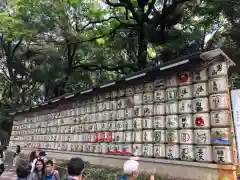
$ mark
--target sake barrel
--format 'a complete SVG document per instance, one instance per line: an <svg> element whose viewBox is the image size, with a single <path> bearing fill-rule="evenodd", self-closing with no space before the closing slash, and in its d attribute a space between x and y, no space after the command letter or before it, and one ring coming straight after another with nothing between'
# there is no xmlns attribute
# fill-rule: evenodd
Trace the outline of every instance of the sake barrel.
<svg viewBox="0 0 240 180"><path fill-rule="evenodd" d="M123 152L123 144L117 144L119 143L115 144L115 152L120 154L121 156Z"/></svg>
<svg viewBox="0 0 240 180"><path fill-rule="evenodd" d="M103 104L103 109L104 111L109 110L111 109L110 102L111 101L104 101Z"/></svg>
<svg viewBox="0 0 240 180"><path fill-rule="evenodd" d="M165 130L154 130L154 143L157 144L165 143L166 139L165 138Z"/></svg>
<svg viewBox="0 0 240 180"><path fill-rule="evenodd" d="M100 143L101 148L101 152L102 154L106 154L108 151L108 144L106 143Z"/></svg>
<svg viewBox="0 0 240 180"><path fill-rule="evenodd" d="M143 144L142 149L142 155L145 157L153 157L153 144Z"/></svg>
<svg viewBox="0 0 240 180"><path fill-rule="evenodd" d="M153 128L156 129L164 129L165 127L166 122L165 121L165 116L154 116L153 121Z"/></svg>
<svg viewBox="0 0 240 180"><path fill-rule="evenodd" d="M196 113L198 114L194 114L193 117L194 128L198 129L199 128L209 128L210 126L210 120L209 113Z"/></svg>
<svg viewBox="0 0 240 180"><path fill-rule="evenodd" d="M133 155L136 156L141 156L142 154L142 144L133 144Z"/></svg>
<svg viewBox="0 0 240 180"><path fill-rule="evenodd" d="M193 144L194 140L194 134L192 129L182 129L179 131L180 139L180 144Z"/></svg>
<svg viewBox="0 0 240 180"><path fill-rule="evenodd" d="M149 105L143 105L143 116L148 117L149 116L153 116L153 110L154 112L153 107L153 105L151 104L147 104Z"/></svg>
<svg viewBox="0 0 240 180"><path fill-rule="evenodd" d="M110 144L108 144L108 152L106 153L112 154L110 153L115 153L116 151L115 147L116 145L112 143Z"/></svg>
<svg viewBox="0 0 240 180"><path fill-rule="evenodd" d="M211 143L211 134L210 129L195 129L194 132L194 136L195 138L194 143L198 145L210 145Z"/></svg>
<svg viewBox="0 0 240 180"><path fill-rule="evenodd" d="M155 89L154 94L154 102L164 102L165 100L165 90L161 89Z"/></svg>
<svg viewBox="0 0 240 180"><path fill-rule="evenodd" d="M110 106L111 110L116 110L117 108L117 101L113 100L111 101L110 102Z"/></svg>
<svg viewBox="0 0 240 180"><path fill-rule="evenodd" d="M154 137L153 132L153 130L144 130L143 132L142 139L143 137L143 142L146 142L144 143L149 142L153 142Z"/></svg>
<svg viewBox="0 0 240 180"><path fill-rule="evenodd" d="M117 110L117 119L120 120L124 119L125 118L124 115L125 114L124 109L120 109L122 110Z"/></svg>
<svg viewBox="0 0 240 180"><path fill-rule="evenodd" d="M136 94L141 93L143 93L143 85L141 84L137 85L135 87L135 92Z"/></svg>
<svg viewBox="0 0 240 180"><path fill-rule="evenodd" d="M231 133L229 128L212 128L211 130L212 144L227 145L231 144Z"/></svg>
<svg viewBox="0 0 240 180"><path fill-rule="evenodd" d="M179 99L188 99L192 98L192 85L187 85L189 86L180 86L179 89L179 93L178 91L179 97Z"/></svg>
<svg viewBox="0 0 240 180"><path fill-rule="evenodd" d="M154 81L154 86L156 90L156 88L160 89L164 89L166 87L165 80L166 79L160 77L158 78Z"/></svg>
<svg viewBox="0 0 240 180"><path fill-rule="evenodd" d="M124 103L125 99L123 98L121 98L117 100L117 109L124 109L125 107L125 101Z"/></svg>
<svg viewBox="0 0 240 180"><path fill-rule="evenodd" d="M213 161L219 164L232 164L233 162L233 156L232 147L230 146L213 146Z"/></svg>
<svg viewBox="0 0 240 180"><path fill-rule="evenodd" d="M179 145L176 145L166 144L166 157L169 159L179 159L180 158L179 153Z"/></svg>
<svg viewBox="0 0 240 180"><path fill-rule="evenodd" d="M227 92L228 85L227 84L227 80L226 76L221 77L212 79L210 79L208 83L209 91L210 94L219 93Z"/></svg>
<svg viewBox="0 0 240 180"><path fill-rule="evenodd" d="M179 100L178 109L179 107L178 112L181 114L187 114L192 113L193 109L192 111L192 100L181 100L180 102Z"/></svg>
<svg viewBox="0 0 240 180"><path fill-rule="evenodd" d="M183 71L185 72L181 72L177 73L177 79L178 83L180 86L184 85L188 85L192 83L192 74L188 71Z"/></svg>
<svg viewBox="0 0 240 180"><path fill-rule="evenodd" d="M154 104L154 115L157 116L161 115L165 115L165 104L163 103L158 103Z"/></svg>
<svg viewBox="0 0 240 180"><path fill-rule="evenodd" d="M143 129L152 129L153 127L153 117L145 117L141 120L143 120L142 123L143 123L142 126L143 124Z"/></svg>
<svg viewBox="0 0 240 180"><path fill-rule="evenodd" d="M193 82L198 82L207 81L208 79L208 73L206 68L202 70L196 70L192 72L193 74Z"/></svg>
<svg viewBox="0 0 240 180"><path fill-rule="evenodd" d="M142 118L134 118L132 123L133 127L134 130L138 130L142 129L143 125L142 127L143 122L142 124Z"/></svg>
<svg viewBox="0 0 240 180"><path fill-rule="evenodd" d="M209 97L210 103L210 109L213 110L218 110L227 109L229 108L228 101L228 95L226 94L213 94L215 95L210 95L210 99Z"/></svg>
<svg viewBox="0 0 240 180"><path fill-rule="evenodd" d="M133 108L126 108L125 110L125 114L124 115L125 119L128 119L133 117L134 111L133 113Z"/></svg>
<svg viewBox="0 0 240 180"><path fill-rule="evenodd" d="M133 96L134 94L134 87L127 87L126 90L126 96Z"/></svg>
<svg viewBox="0 0 240 180"><path fill-rule="evenodd" d="M118 142L124 142L124 133L122 132L115 132L114 135L114 142L120 143Z"/></svg>
<svg viewBox="0 0 240 180"><path fill-rule="evenodd" d="M146 104L152 104L154 101L154 97L153 92L149 92L151 93L144 93L143 96L143 103Z"/></svg>
<svg viewBox="0 0 240 180"><path fill-rule="evenodd" d="M176 87L170 87L172 88L167 88L166 91L166 97L167 101L177 100L178 98L178 88Z"/></svg>
<svg viewBox="0 0 240 180"><path fill-rule="evenodd" d="M143 86L144 93L145 92L153 92L154 87L154 83L150 82L149 83L145 83Z"/></svg>
<svg viewBox="0 0 240 180"><path fill-rule="evenodd" d="M108 130L111 131L115 131L116 130L115 123L117 122L113 121L108 121Z"/></svg>
<svg viewBox="0 0 240 180"><path fill-rule="evenodd" d="M168 101L170 102L166 102L166 103L165 106L166 104L165 111L166 109L166 114L178 114L178 101Z"/></svg>
<svg viewBox="0 0 240 180"><path fill-rule="evenodd" d="M229 126L229 122L230 122L229 120L230 116L229 111L225 110L220 110L222 111L213 111L210 113L211 121L211 126L214 127L225 127Z"/></svg>
<svg viewBox="0 0 240 180"><path fill-rule="evenodd" d="M116 121L116 131L123 131L124 129L124 121L123 120L121 121Z"/></svg>
<svg viewBox="0 0 240 180"><path fill-rule="evenodd" d="M179 126L178 115L169 115L167 116L166 117L166 128L169 129L177 129Z"/></svg>
<svg viewBox="0 0 240 180"><path fill-rule="evenodd" d="M124 142L131 143L129 142L133 142L133 132L131 131L125 131L124 134Z"/></svg>
<svg viewBox="0 0 240 180"><path fill-rule="evenodd" d="M169 144L174 144L179 143L179 136L178 132L179 134L178 130L168 130L164 131L166 132L166 142Z"/></svg>
<svg viewBox="0 0 240 180"><path fill-rule="evenodd" d="M213 154L212 151L212 146L206 146L200 145L196 145L195 148L195 153L196 161L201 162L211 162L213 161L212 154Z"/></svg>
<svg viewBox="0 0 240 180"><path fill-rule="evenodd" d="M134 94L134 104L137 105L141 105L143 102L143 94L141 93L137 94Z"/></svg>
<svg viewBox="0 0 240 180"><path fill-rule="evenodd" d="M117 111L115 110L111 111L109 111L110 120L114 121L115 120L117 119Z"/></svg>
<svg viewBox="0 0 240 180"><path fill-rule="evenodd" d="M208 74L210 78L221 76L227 75L228 67L227 62L221 62L219 61L214 63L208 67L208 73L210 74Z"/></svg>
<svg viewBox="0 0 240 180"><path fill-rule="evenodd" d="M133 131L133 138L134 142L141 143L143 140L143 131Z"/></svg>
<svg viewBox="0 0 240 180"><path fill-rule="evenodd" d="M194 113L205 112L209 112L209 104L207 96L206 98L199 98L193 99L192 103L193 105L193 111Z"/></svg>
<svg viewBox="0 0 240 180"><path fill-rule="evenodd" d="M195 160L195 156L194 147L193 145L180 145L180 159L184 161L193 161Z"/></svg>
<svg viewBox="0 0 240 180"><path fill-rule="evenodd" d="M179 120L179 128L184 129L193 128L193 115L191 114L182 114L178 116Z"/></svg>
<svg viewBox="0 0 240 180"><path fill-rule="evenodd" d="M193 84L193 97L201 97L208 96L208 92L207 83L205 82L201 82L203 83L199 83Z"/></svg>
<svg viewBox="0 0 240 180"><path fill-rule="evenodd" d="M166 156L166 152L165 154L166 149L165 144L154 144L154 157L157 158L165 158Z"/></svg>
<svg viewBox="0 0 240 180"><path fill-rule="evenodd" d="M133 145L131 144L123 144L123 154L128 156L131 155L132 155L133 151Z"/></svg>
<svg viewBox="0 0 240 180"><path fill-rule="evenodd" d="M127 108L133 108L134 104L134 100L132 96L129 96L125 98L125 102L123 103L125 103L124 107Z"/></svg>
<svg viewBox="0 0 240 180"><path fill-rule="evenodd" d="M173 76L167 76L166 79L166 87L173 87L178 85L177 76L175 75L171 75Z"/></svg>
<svg viewBox="0 0 240 180"><path fill-rule="evenodd" d="M142 117L143 115L143 107L141 106L134 106L134 117Z"/></svg>
<svg viewBox="0 0 240 180"><path fill-rule="evenodd" d="M133 120L131 119L125 119L124 122L124 130L128 130L126 131L131 130L133 129Z"/></svg>

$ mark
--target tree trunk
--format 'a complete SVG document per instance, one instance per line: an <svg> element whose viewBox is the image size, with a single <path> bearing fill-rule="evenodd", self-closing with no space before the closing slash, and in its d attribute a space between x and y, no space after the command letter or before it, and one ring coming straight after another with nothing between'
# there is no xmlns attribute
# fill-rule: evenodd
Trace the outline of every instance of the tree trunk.
<svg viewBox="0 0 240 180"><path fill-rule="evenodd" d="M146 39L145 28L144 24L143 22L140 26L138 40L138 67L140 70L146 68L147 66L147 44L148 44Z"/></svg>

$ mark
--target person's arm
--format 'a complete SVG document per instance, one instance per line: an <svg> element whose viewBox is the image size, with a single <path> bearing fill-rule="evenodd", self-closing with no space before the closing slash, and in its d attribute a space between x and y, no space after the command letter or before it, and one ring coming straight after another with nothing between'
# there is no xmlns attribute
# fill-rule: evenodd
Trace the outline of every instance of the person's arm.
<svg viewBox="0 0 240 180"><path fill-rule="evenodd" d="M57 171L55 171L54 175L54 179L52 180L61 180L60 177L59 172Z"/></svg>
<svg viewBox="0 0 240 180"><path fill-rule="evenodd" d="M35 164L37 160L38 159L34 159L32 163L31 173L32 172L33 172L35 168Z"/></svg>

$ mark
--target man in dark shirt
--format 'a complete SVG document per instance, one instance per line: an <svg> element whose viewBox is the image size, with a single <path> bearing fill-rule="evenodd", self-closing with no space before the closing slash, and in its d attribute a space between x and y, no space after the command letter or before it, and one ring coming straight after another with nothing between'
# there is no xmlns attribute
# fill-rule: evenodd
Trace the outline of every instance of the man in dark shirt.
<svg viewBox="0 0 240 180"><path fill-rule="evenodd" d="M77 158L72 158L68 163L67 169L68 171L68 176L67 180L84 180L83 176L84 164L83 160L80 158L75 157Z"/></svg>

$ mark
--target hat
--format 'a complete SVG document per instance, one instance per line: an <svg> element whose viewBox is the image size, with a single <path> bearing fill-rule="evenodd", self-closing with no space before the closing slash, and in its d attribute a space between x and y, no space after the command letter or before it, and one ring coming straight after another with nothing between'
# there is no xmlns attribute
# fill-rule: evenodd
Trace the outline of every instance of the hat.
<svg viewBox="0 0 240 180"><path fill-rule="evenodd" d="M124 163L123 168L123 172L125 175L129 175L133 172L137 171L139 167L139 163L137 161L133 160L128 160Z"/></svg>
<svg viewBox="0 0 240 180"><path fill-rule="evenodd" d="M40 153L39 151L39 156L46 156L46 152L45 151L41 151Z"/></svg>

